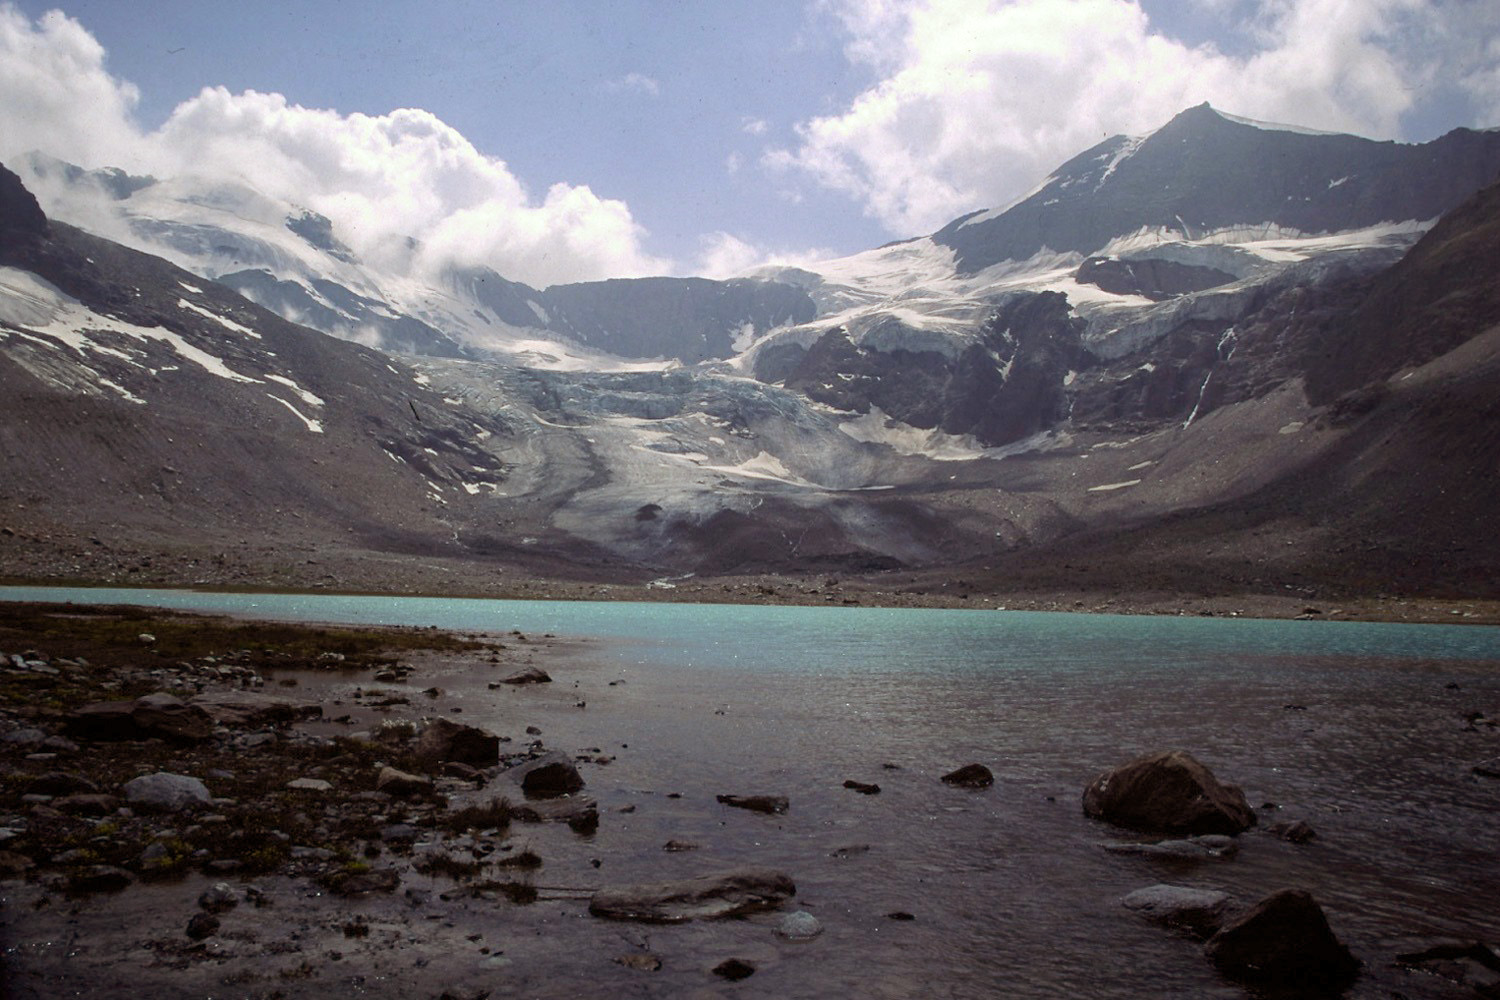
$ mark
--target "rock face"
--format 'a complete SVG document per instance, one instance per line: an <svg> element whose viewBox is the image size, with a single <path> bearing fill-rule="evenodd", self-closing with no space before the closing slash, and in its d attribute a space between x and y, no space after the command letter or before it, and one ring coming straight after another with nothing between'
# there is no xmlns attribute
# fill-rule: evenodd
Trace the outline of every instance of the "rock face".
<svg viewBox="0 0 1500 1000"><path fill-rule="evenodd" d="M1263 899L1242 916L1222 928L1204 947L1208 956L1221 971L1233 978L1271 985L1295 985L1337 993L1355 978L1359 963L1333 933L1319 905L1307 891L1282 890Z"/></svg>
<svg viewBox="0 0 1500 1000"><path fill-rule="evenodd" d="M1116 294L1135 294L1157 301L1196 291L1219 286L1236 280L1234 275L1214 268L1186 264L1174 261L1154 258L1131 259L1092 257L1083 262L1074 276L1076 280Z"/></svg>
<svg viewBox="0 0 1500 1000"><path fill-rule="evenodd" d="M1084 790L1082 802L1085 815L1128 828L1150 832L1196 834L1237 834L1254 825L1257 820L1239 787L1220 783L1209 769L1184 751L1173 750L1147 755L1099 775Z"/></svg>
<svg viewBox="0 0 1500 1000"><path fill-rule="evenodd" d="M1219 930L1232 898L1225 892L1164 884L1158 884L1131 892L1120 901L1124 907L1153 922L1180 929L1201 938L1206 938Z"/></svg>
<svg viewBox="0 0 1500 1000"><path fill-rule="evenodd" d="M48 222L36 199L15 173L0 164L0 233L9 238L20 236L45 236L48 230Z"/></svg>
<svg viewBox="0 0 1500 1000"><path fill-rule="evenodd" d="M195 805L210 803L211 796L206 786L199 780L190 776L161 772L141 776L125 783L123 789L126 799L130 804L172 811L179 811Z"/></svg>
<svg viewBox="0 0 1500 1000"><path fill-rule="evenodd" d="M439 717L432 720L425 726L416 744L415 751L419 757L438 763L455 762L481 768L493 766L499 761L499 737L480 728L455 723Z"/></svg>
<svg viewBox="0 0 1500 1000"><path fill-rule="evenodd" d="M795 884L788 876L770 869L746 868L677 881L624 886L601 889L591 897L589 911L596 917L662 923L678 923L698 919L721 918L775 907L796 893Z"/></svg>

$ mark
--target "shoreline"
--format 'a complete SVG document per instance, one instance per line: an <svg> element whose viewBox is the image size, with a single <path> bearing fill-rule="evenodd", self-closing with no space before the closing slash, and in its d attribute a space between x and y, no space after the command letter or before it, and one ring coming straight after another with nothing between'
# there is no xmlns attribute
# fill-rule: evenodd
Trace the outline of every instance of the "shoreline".
<svg viewBox="0 0 1500 1000"><path fill-rule="evenodd" d="M1324 601L1305 596L1252 593L1233 595L1202 595L1150 590L1104 592L1074 589L949 593L946 584L924 592L877 589L864 580L835 581L776 576L685 578L638 583L595 583L566 580L529 579L480 588L422 589L305 586L249 582L240 584L196 583L168 579L144 581L57 580L2 576L0 587L161 590L205 593L486 600L675 603L1005 611L1314 620L1454 625L1500 625L1500 600L1377 596Z"/></svg>

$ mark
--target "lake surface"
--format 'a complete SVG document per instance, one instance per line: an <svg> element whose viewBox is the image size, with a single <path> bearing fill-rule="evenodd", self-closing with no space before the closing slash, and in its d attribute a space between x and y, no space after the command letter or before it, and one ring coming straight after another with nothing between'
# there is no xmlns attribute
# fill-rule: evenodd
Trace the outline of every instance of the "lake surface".
<svg viewBox="0 0 1500 1000"><path fill-rule="evenodd" d="M1156 882L1225 889L1247 904L1283 886L1311 889L1366 969L1350 996L1464 997L1443 979L1396 968L1391 960L1408 936L1450 935L1500 941L1500 781L1474 777L1472 764L1500 755L1496 729L1465 729L1466 715L1500 716L1500 628L1005 612L424 599L0 587L0 599L131 603L291 620L398 624L582 639L544 662L557 682L544 689L488 691L485 664L433 679L466 720L518 738L530 723L557 749L599 748L616 760L584 771L604 819L594 839L564 838L542 850L551 871L588 871L594 884L681 877L735 864L770 864L797 880L798 904L823 920L827 932L809 944L780 943L763 920L649 930L650 944L667 965L647 978L609 963L633 929L583 918L581 902L548 901L546 940L517 951L502 989L529 996L679 996L715 983L702 969L733 953L758 962L757 976L729 990L787 997L1245 997L1215 974L1192 941L1141 922L1118 905L1121 895ZM1173 861L1108 854L1103 842L1142 839L1082 817L1078 796L1095 774L1146 751L1184 748L1244 790L1262 818L1233 860ZM793 803L787 816L765 817L717 806L715 793L785 793ZM937 777L970 760L990 766L998 782L983 793L947 788ZM1297 847L1264 832L1272 822L1301 819L1316 828L1317 840ZM840 787L846 778L881 784L881 795L861 796ZM663 854L667 838L699 843L697 852ZM850 858L833 854L853 844L870 848Z"/></svg>

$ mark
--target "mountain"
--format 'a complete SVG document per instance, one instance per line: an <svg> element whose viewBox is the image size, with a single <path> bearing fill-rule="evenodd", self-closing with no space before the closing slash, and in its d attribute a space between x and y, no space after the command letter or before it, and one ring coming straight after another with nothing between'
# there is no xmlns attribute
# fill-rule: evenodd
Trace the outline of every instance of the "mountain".
<svg viewBox="0 0 1500 1000"><path fill-rule="evenodd" d="M630 362L687 363L733 355L736 342L779 326L809 320L816 313L812 301L795 286L756 280L716 281L699 278L618 279L537 289L506 279L487 267L447 264L430 273L415 240L380 249L380 261L364 260L340 239L331 220L302 206L278 201L244 184L190 177L159 180L113 170L88 171L36 152L22 164L28 179L65 212L70 210L125 244L166 258L204 278L219 281L287 319L338 337L416 356L510 360L534 366L576 369L643 366Z"/></svg>
<svg viewBox="0 0 1500 1000"><path fill-rule="evenodd" d="M1145 137L1115 136L1067 161L1032 194L1003 211L974 213L955 220L933 235L934 242L954 250L960 271L971 274L1004 260L1024 260L1043 250L1098 254L1112 241L1135 234L1160 234L1191 241L1230 232L1317 234L1365 228L1385 222L1433 220L1500 174L1500 133L1458 129L1426 144L1398 144L1250 121L1221 113L1205 103L1180 113L1165 126Z"/></svg>
<svg viewBox="0 0 1500 1000"><path fill-rule="evenodd" d="M1290 215L1219 231L1150 228L1153 197L1114 183L1148 167L1166 137L1206 172L1221 141L1298 142L1299 157L1269 157L1252 181L1338 193L1378 159L1421 149L1251 125L1200 107L1146 138L1078 201L1077 215L1135 227L1071 249L1048 246L975 269L941 233L802 268L768 267L738 280L647 279L534 289L481 268L451 269L427 285L369 270L324 219L268 204L258 254L283 254L281 277L345 318L355 311L320 280L367 298L371 311L417 317L455 346L394 356L298 327L203 278L44 217L18 184L0 188L0 398L4 399L6 562L22 575L144 579L492 592L521 577L565 577L595 585L694 576L712 593L753 594L758 574L820 574L888 593L1145 590L1186 593L1494 595L1500 546L1483 527L1500 428L1491 390L1500 354L1500 310L1492 262L1500 258L1500 193L1492 186L1457 194L1463 180L1384 180L1408 200L1365 211L1364 193L1307 232ZM1192 225L1238 218L1263 196L1225 184ZM162 186L114 177L125 205ZM1444 141L1486 152L1493 133L1455 133ZM466 309L473 319L460 336L441 319Z"/></svg>

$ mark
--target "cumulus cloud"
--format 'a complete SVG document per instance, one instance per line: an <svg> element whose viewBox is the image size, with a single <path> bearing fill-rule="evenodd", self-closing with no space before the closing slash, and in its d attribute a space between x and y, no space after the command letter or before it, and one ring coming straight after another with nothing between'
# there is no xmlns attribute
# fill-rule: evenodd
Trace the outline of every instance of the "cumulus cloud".
<svg viewBox="0 0 1500 1000"><path fill-rule="evenodd" d="M539 199L499 159L480 152L464 136L429 112L406 108L375 116L300 107L280 95L209 88L177 107L160 129L146 133L132 118L137 89L107 73L104 48L77 22L54 11L34 23L7 5L0 8L0 106L6 109L6 126L0 134L0 158L11 160L34 149L89 167L117 166L166 178L193 175L249 185L265 195L310 208L332 218L338 237L359 252L376 253L411 236L423 245L414 265L487 264L509 278L539 284L669 272L672 265L644 250L645 233L624 202L599 197L589 187L554 183Z"/></svg>
<svg viewBox="0 0 1500 1000"><path fill-rule="evenodd" d="M748 241L728 232L719 231L700 237L701 251L693 273L704 277L722 279L739 276L759 267L770 265L784 265L805 267L836 256L835 252L826 248L812 248L801 250L771 250Z"/></svg>
<svg viewBox="0 0 1500 1000"><path fill-rule="evenodd" d="M1249 43L1245 52L1230 55L1211 44L1189 45L1164 33L1133 0L931 0L913 5L883 0L845 0L835 9L849 35L845 56L875 74L876 81L840 112L802 122L796 145L767 152L766 165L854 197L866 213L898 235L931 231L964 211L1007 203L1038 182L1054 165L1113 134L1150 132L1182 109L1206 100L1231 113L1383 138L1398 136L1401 123L1441 72L1461 74L1475 105L1500 99L1494 54L1473 39L1494 39L1500 30L1500 9L1491 4L1421 0L1263 0L1234 6L1200 0L1201 12L1251 19L1233 26Z"/></svg>
<svg viewBox="0 0 1500 1000"><path fill-rule="evenodd" d="M747 134L755 136L761 136L766 134L769 129L769 123L763 119L751 117L746 117L741 120L741 131Z"/></svg>

